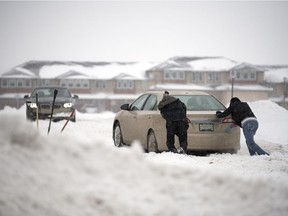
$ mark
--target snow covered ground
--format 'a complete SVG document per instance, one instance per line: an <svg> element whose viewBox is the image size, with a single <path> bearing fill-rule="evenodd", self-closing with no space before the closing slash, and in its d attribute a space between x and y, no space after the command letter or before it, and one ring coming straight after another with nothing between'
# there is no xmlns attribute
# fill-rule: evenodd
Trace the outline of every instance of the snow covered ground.
<svg viewBox="0 0 288 216"><path fill-rule="evenodd" d="M70 122L61 134L60 132L65 122L52 123L50 134L47 136L48 121L40 120L38 131L35 123L28 122L25 118L25 107L18 110L7 107L0 112L0 216L7 216L119 216L200 216L205 215L220 216L225 215L241 216L246 215L277 216L288 215L288 111L269 101L257 101L250 104L259 121L260 125L255 138L258 144L270 153L270 156L249 156L245 141L241 134L241 150L236 154L213 154L207 157L188 155L181 155L170 153L144 153L137 142L130 148L114 148L112 138L112 131L113 113L89 114L77 113L77 123Z"/></svg>

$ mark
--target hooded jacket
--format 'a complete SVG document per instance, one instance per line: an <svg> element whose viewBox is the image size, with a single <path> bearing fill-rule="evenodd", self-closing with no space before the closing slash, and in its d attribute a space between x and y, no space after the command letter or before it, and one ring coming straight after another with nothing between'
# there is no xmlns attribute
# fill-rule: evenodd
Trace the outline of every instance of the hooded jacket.
<svg viewBox="0 0 288 216"><path fill-rule="evenodd" d="M223 112L217 111L216 115L218 118L222 118L227 116L231 114L232 118L238 126L242 127L241 123L245 118L252 117L256 118L256 117L249 106L246 102L242 102L237 98L235 97L231 99L229 107Z"/></svg>
<svg viewBox="0 0 288 216"><path fill-rule="evenodd" d="M159 109L162 116L166 121L177 121L186 119L186 107L184 103L183 103L178 99L174 97L167 94L164 94L163 98L160 102L158 106L158 110Z"/></svg>

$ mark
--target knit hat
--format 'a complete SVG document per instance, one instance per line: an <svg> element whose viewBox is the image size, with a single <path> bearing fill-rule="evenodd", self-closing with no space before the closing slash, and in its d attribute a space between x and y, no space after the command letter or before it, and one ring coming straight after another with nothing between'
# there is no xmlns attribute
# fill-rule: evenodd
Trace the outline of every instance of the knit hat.
<svg viewBox="0 0 288 216"><path fill-rule="evenodd" d="M230 104L232 104L237 102L241 102L241 100L239 98L235 97L233 97L232 99L231 97Z"/></svg>

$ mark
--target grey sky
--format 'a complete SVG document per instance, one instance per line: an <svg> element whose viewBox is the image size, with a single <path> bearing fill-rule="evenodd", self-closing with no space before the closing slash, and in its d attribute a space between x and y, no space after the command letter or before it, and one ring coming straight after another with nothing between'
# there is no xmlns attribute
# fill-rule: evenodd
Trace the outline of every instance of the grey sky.
<svg viewBox="0 0 288 216"><path fill-rule="evenodd" d="M246 1L242 2L228 1L196 2L192 1L139 1L135 2L129 1L119 1L59 2L0 2L0 73L4 72L17 65L30 60L41 60L112 61L163 61L173 56L223 56L238 61L242 61L254 64L288 64L288 2L252 2Z"/></svg>

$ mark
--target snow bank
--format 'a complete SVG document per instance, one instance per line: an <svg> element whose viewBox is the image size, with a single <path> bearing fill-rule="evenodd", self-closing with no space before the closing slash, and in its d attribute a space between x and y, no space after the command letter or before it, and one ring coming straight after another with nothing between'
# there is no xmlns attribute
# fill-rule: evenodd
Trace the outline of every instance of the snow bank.
<svg viewBox="0 0 288 216"><path fill-rule="evenodd" d="M250 102L249 104L254 113L257 117L259 121L259 128L255 137L260 140L265 141L277 143L279 144L288 145L288 136L287 132L288 126L288 111L284 108L271 101L267 100L263 100L265 101Z"/></svg>
<svg viewBox="0 0 288 216"><path fill-rule="evenodd" d="M226 154L217 154L206 157L199 157L188 155L181 155L170 153L154 154L156 153L144 154L139 144L135 143L132 148L114 148L111 137L112 131L111 126L114 114L110 113L96 114L87 114L77 113L77 123L69 123L63 133L59 133L64 122L52 123L51 134L47 135L47 121L40 121L39 129L35 128L37 124L25 121L25 110L7 109L0 112L0 137L0 215L17 216L23 215L36 216L42 215L49 216L99 215L103 216L122 215L128 216L165 215L190 215L272 215L283 216L288 214L288 174L287 135L282 130L278 130L272 137L267 134L273 125L264 122L260 125L262 132L261 138L266 142L271 142L278 147L283 141L283 149L270 148L271 156L257 156L251 157L242 153L234 155ZM251 103L261 122L267 114L278 118L278 125L285 127L287 112L267 101ZM285 138L277 139L280 134Z"/></svg>

